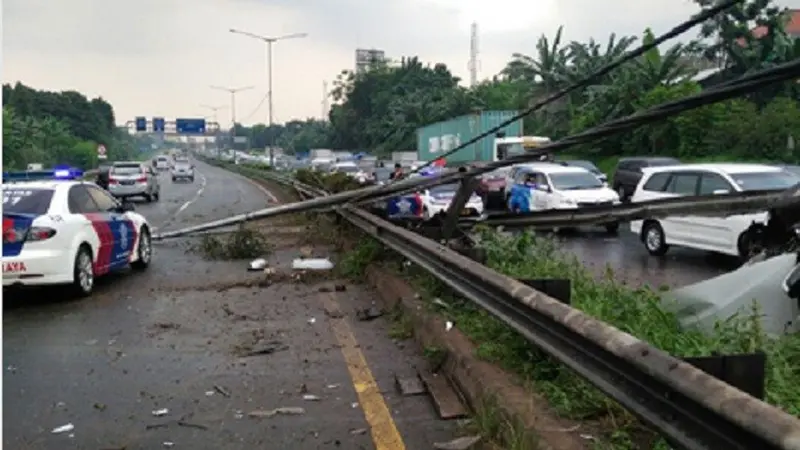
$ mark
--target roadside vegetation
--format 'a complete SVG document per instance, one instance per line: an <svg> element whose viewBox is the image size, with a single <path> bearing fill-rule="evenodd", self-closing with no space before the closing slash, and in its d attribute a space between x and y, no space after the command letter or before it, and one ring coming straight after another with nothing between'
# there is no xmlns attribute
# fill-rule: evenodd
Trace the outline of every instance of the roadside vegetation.
<svg viewBox="0 0 800 450"><path fill-rule="evenodd" d="M195 250L209 260L238 260L267 257L272 251L272 246L267 240L264 235L256 230L250 229L242 226L234 232L224 235L203 235L195 246Z"/></svg>
<svg viewBox="0 0 800 450"><path fill-rule="evenodd" d="M3 170L23 170L31 163L40 163L47 167L60 164L67 164L87 170L97 166L97 145L102 144L106 147L109 160L137 159L142 150L150 150L149 145L145 148L124 130L117 129L113 107L101 98L89 99L82 94L74 91L56 92L41 91L18 83L13 86L3 84Z"/></svg>

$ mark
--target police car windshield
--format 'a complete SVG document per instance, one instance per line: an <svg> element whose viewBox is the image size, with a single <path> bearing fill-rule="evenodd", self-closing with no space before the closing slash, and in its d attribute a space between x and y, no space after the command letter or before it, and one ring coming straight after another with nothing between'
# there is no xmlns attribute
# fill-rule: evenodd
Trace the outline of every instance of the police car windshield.
<svg viewBox="0 0 800 450"><path fill-rule="evenodd" d="M759 172L731 174L731 177L742 191L756 191L767 190L786 189L795 185L800 182L800 178L788 172L782 171L778 172Z"/></svg>
<svg viewBox="0 0 800 450"><path fill-rule="evenodd" d="M142 168L138 165L115 165L112 169L112 173L116 174L125 175L131 175L138 174L142 173Z"/></svg>
<svg viewBox="0 0 800 450"><path fill-rule="evenodd" d="M42 215L48 211L53 195L54 191L51 189L16 187L3 187L3 213L9 213Z"/></svg>
<svg viewBox="0 0 800 450"><path fill-rule="evenodd" d="M596 177L590 173L586 172L578 172L574 173L551 173L550 178L555 188L559 190L570 190L597 189L603 187L602 182Z"/></svg>

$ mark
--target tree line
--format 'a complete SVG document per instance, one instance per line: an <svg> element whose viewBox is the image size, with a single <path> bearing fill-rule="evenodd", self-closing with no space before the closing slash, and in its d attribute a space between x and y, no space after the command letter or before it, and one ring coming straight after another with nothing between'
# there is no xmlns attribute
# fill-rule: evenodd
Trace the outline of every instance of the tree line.
<svg viewBox="0 0 800 450"><path fill-rule="evenodd" d="M86 169L94 168L97 163L97 145L104 144L110 159L128 159L133 157L138 150L134 140L126 131L117 129L112 106L102 98L89 99L84 95L75 91L53 92L38 90L18 82L14 86L3 84L3 170L25 169L30 163L40 163L46 166L68 164Z"/></svg>
<svg viewBox="0 0 800 450"><path fill-rule="evenodd" d="M478 110L523 110L533 103L583 78L640 44L655 39L651 30L643 30L642 36L619 36L612 34L604 41L564 42L562 26L553 37L541 35L533 52L515 53L500 74L471 88L461 87L458 80L444 64L425 65L414 57L404 58L394 64L377 64L364 73L342 72L331 95L335 103L329 114L328 134L330 148L370 150L380 154L416 148L415 131L419 127ZM705 24L697 40L672 46L662 51L653 50L560 101L524 119L524 133L560 138L667 101L681 98L714 84L800 57L800 40L794 40L785 31L789 13L775 6L773 0L749 0ZM800 116L798 112L798 83L789 83L766 88L742 98L694 110L660 123L574 151L575 156L590 154L597 158L626 155L662 154L692 159L795 159L787 147L790 137L800 138ZM693 80L699 72L713 68L720 70L703 81ZM694 0L700 10L712 7L714 0ZM761 32L754 36L753 24L759 25Z"/></svg>

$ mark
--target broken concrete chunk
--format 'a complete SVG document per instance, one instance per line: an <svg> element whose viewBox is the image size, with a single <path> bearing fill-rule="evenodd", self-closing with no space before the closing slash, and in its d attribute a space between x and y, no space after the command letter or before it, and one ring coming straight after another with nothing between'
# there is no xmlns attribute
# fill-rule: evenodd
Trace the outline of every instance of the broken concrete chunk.
<svg viewBox="0 0 800 450"><path fill-rule="evenodd" d="M420 376L432 398L435 407L440 417L445 420L462 418L467 416L467 412L461 401L460 397L450 384L446 377L421 371Z"/></svg>
<svg viewBox="0 0 800 450"><path fill-rule="evenodd" d="M281 407L270 410L258 410L252 411L247 415L252 418L268 418L273 417L277 415L302 415L306 412L304 408L296 407Z"/></svg>
<svg viewBox="0 0 800 450"><path fill-rule="evenodd" d="M399 393L404 396L408 396L421 395L426 393L426 389L419 376L403 377L395 376L396 384Z"/></svg>
<svg viewBox="0 0 800 450"><path fill-rule="evenodd" d="M53 434L57 434L67 432L69 432L74 430L74 426L72 423L68 423L68 424L54 428L52 431Z"/></svg>
<svg viewBox="0 0 800 450"><path fill-rule="evenodd" d="M316 258L312 259L297 259L293 260L292 267L295 270L329 270L333 269L334 265L329 259L325 258Z"/></svg>
<svg viewBox="0 0 800 450"><path fill-rule="evenodd" d="M267 265L267 261L263 258L259 258L250 262L248 269L248 270L253 271L260 271L264 269Z"/></svg>
<svg viewBox="0 0 800 450"><path fill-rule="evenodd" d="M460 437L448 442L442 443L434 443L434 448L438 450L467 450L471 448L475 445L481 440L481 436L463 436L465 437Z"/></svg>
<svg viewBox="0 0 800 450"><path fill-rule="evenodd" d="M378 308L373 306L369 308L358 310L356 314L357 319L361 321L370 321L380 317L384 315L384 312Z"/></svg>
<svg viewBox="0 0 800 450"><path fill-rule="evenodd" d="M169 412L170 411L166 408L162 408L164 409L160 409L152 411L152 415L156 417L161 417L167 415Z"/></svg>

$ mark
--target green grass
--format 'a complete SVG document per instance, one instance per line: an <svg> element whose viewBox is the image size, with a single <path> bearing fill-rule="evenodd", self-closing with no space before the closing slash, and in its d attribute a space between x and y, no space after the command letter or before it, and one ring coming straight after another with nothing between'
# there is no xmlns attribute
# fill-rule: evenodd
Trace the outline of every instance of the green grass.
<svg viewBox="0 0 800 450"><path fill-rule="evenodd" d="M767 354L767 401L796 416L800 415L800 335L771 339L763 334L754 318L758 311L744 311L742 315L719 324L713 333L681 329L677 318L663 307L657 292L648 288L633 289L614 280L614 273L609 268L605 279L599 281L573 256L559 252L556 241L528 233L515 237L505 237L488 230L481 230L482 240L488 252L488 266L502 273L517 278L569 278L572 282L572 305L677 357L701 356L715 353L742 353L762 351ZM537 391L544 394L556 411L564 417L580 420L613 420L615 431L604 437L606 446L617 449L643 448L641 442L647 442L646 448L659 448L664 445L656 436L643 431L639 423L617 404L575 374L536 349L524 338L481 309L466 301L456 298L437 280L420 269L389 262L405 276L413 281L428 299L441 298L452 306L445 309L429 306L450 319L476 343L479 356L519 375ZM348 254L343 262L355 270L374 262L383 254L375 241L362 239L358 247Z"/></svg>

